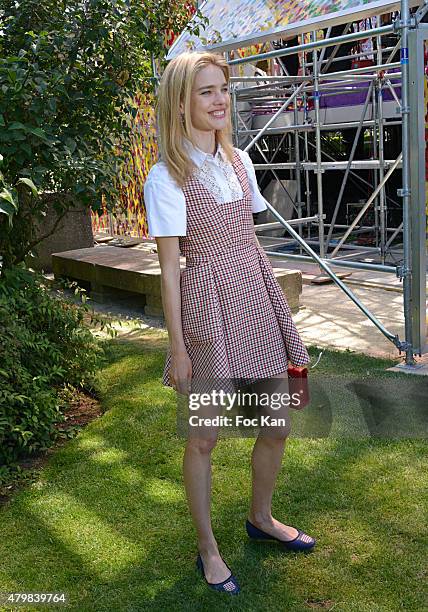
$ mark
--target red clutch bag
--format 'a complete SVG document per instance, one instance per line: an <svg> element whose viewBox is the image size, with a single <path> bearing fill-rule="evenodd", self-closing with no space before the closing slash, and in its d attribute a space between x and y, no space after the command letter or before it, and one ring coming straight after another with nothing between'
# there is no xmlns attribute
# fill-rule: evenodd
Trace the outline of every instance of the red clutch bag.
<svg viewBox="0 0 428 612"><path fill-rule="evenodd" d="M308 378L308 368L304 366L298 366L288 365L288 374L289 390L291 397L291 402L290 407L297 410L303 409L310 401Z"/></svg>

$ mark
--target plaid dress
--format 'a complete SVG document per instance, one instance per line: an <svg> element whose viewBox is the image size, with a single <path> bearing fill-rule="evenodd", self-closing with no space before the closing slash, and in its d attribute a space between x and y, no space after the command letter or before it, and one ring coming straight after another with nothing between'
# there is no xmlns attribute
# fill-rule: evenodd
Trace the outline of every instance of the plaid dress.
<svg viewBox="0 0 428 612"><path fill-rule="evenodd" d="M183 337L192 365L192 391L195 383L208 380L237 381L241 384L247 384L287 371L288 359L297 366L309 363L309 356L292 320L291 312L283 292L274 275L270 261L256 241L252 213L252 199L246 170L236 150L232 164L242 187L243 198L230 202L218 202L194 175L188 178L183 188L186 202L187 235L179 237L180 252L186 259L186 267L181 272L181 304ZM171 386L169 375L171 356L168 348L162 382L166 386Z"/></svg>

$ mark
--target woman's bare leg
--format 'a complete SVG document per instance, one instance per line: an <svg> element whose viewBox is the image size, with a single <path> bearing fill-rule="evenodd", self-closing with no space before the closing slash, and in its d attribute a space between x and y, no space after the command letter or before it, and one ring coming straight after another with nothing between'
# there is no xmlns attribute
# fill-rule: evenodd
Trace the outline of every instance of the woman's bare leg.
<svg viewBox="0 0 428 612"><path fill-rule="evenodd" d="M273 518L271 506L273 493L277 477L281 467L286 439L290 432L290 425L288 420L288 425L274 435L259 435L254 446L252 456L252 496L249 517L249 521L257 527L273 536L286 541L294 539L298 534L296 529L280 522ZM271 378L282 378L277 389L279 393L288 393L288 376L286 372ZM288 411L281 411L281 416L288 415Z"/></svg>
<svg viewBox="0 0 428 612"><path fill-rule="evenodd" d="M184 482L189 508L197 533L198 549L202 559L207 582L214 583L222 582L230 576L230 572L219 554L218 546L213 533L211 523L211 452L215 446L217 440L216 436L208 438L189 438L186 445L183 463Z"/></svg>

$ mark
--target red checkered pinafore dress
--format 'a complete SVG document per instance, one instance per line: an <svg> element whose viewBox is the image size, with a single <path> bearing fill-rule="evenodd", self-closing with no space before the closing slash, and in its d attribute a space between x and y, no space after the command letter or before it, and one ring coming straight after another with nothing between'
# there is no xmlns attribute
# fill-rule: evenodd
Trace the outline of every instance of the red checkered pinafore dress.
<svg viewBox="0 0 428 612"><path fill-rule="evenodd" d="M309 362L309 356L292 320L291 312L281 288L274 275L270 261L256 241L252 213L252 200L247 173L239 154L234 151L233 166L243 191L243 197L235 201L220 204L194 176L188 178L183 188L186 202L187 229L186 236L179 236L180 253L186 258L186 267L181 272L181 305L184 342L192 364L192 390L194 381L214 380L237 380L248 384L286 371L289 358L295 365L303 365ZM162 383L171 387L169 376L171 356L168 348Z"/></svg>

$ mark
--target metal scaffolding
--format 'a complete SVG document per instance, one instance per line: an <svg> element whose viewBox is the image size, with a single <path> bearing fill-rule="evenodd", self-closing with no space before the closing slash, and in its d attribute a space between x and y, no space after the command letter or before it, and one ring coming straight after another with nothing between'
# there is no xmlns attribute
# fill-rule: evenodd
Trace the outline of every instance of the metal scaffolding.
<svg viewBox="0 0 428 612"><path fill-rule="evenodd" d="M256 169L271 173L287 193L277 171L292 170L296 188L296 196L292 200L297 217L290 223L269 203L268 209L277 221L257 226L257 232L284 227L300 247L300 255L294 255L277 251L266 251L269 255L300 261L315 261L375 325L406 357L406 364L414 365L414 355L427 352L426 333L426 213L424 66L425 42L428 38L428 26L420 22L428 10L428 0L424 1L416 13L411 13L408 0L402 0L400 16L394 23L382 26L379 14L376 27L360 32L349 33L350 24L346 25L343 35L332 37L330 27L323 40L317 40L317 31L308 32L311 41L305 43L303 33L300 44L238 59L231 59L227 49L229 64L233 66L276 58L282 73L276 76L232 77L232 109L235 143L241 138L250 139L245 151L256 149L263 162L254 164ZM331 266L395 273L403 281L405 340L388 331L333 272ZM366 91L359 121L323 122L320 104L321 98L347 93L350 85L354 91ZM375 64L345 71L327 72L334 64L349 57L337 57L341 44L372 39ZM345 189L350 178L370 187L372 192L350 224L336 224L339 211L343 206ZM339 161L324 148L323 134L327 131L338 131L350 128L356 130L348 161ZM353 234L371 229L359 224L370 207L374 207L374 230L377 247L358 247L358 253L339 256L339 252L354 247L344 242ZM403 185L396 194L402 201L403 220L397 227L388 227L388 211L391 204L397 207L397 202L386 190L387 183L401 168ZM263 109L275 107L275 111L262 127L250 129L240 115L239 105L243 101ZM326 220L325 207L326 173L332 170L343 170L343 177L331 218ZM402 127L402 152L394 159L385 159L385 129L393 125ZM365 130L371 130L374 159L356 160L358 142ZM403 259L401 266L388 261L392 243L402 233ZM302 57L302 75L290 75L282 60L293 55ZM294 143L293 160L280 163L274 162L286 139ZM396 116L387 122L385 115L385 92L389 92L397 109ZM380 257L379 265L348 260L368 251ZM311 172L316 176L316 211L311 196ZM372 170L374 177L373 185L357 173L362 170ZM384 43L385 35L397 35L398 41L394 47ZM393 62L394 55L400 50L400 62ZM291 123L284 123L285 111L292 107L287 116ZM272 147L270 136L281 139ZM326 48L333 48L329 58L325 58ZM368 51L350 56L357 59ZM314 134L315 143L311 142L308 134ZM319 254L309 245L317 244ZM373 114L371 119L367 117L369 108ZM315 152L315 161L311 155L311 146Z"/></svg>

